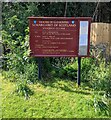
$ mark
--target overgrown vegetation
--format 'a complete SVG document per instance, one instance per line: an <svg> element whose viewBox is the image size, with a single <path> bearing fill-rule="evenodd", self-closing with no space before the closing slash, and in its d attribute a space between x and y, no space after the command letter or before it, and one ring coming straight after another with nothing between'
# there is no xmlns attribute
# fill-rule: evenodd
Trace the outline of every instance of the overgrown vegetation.
<svg viewBox="0 0 111 120"><path fill-rule="evenodd" d="M2 78L2 102L3 100L2 107L2 118L49 118L108 118L108 109L107 105L102 103L101 100L102 95L98 95L95 97L99 100L97 101L95 98L95 104L94 101L94 97L92 96L93 92L88 86L85 88L82 87L83 85L79 88L77 88L76 84L73 82L67 79L67 80L57 78L51 79L50 78L50 82L48 81L40 81L36 84L32 84L27 86L30 87L31 90L33 90L34 94L30 96L30 99L24 100L24 97L19 96L14 92L15 88L15 83L11 82L8 82L7 79L3 79L0 75L0 83ZM102 108L101 106L102 104Z"/></svg>
<svg viewBox="0 0 111 120"><path fill-rule="evenodd" d="M55 88L60 89L71 92L67 94L70 97L66 99L65 103L60 103L61 108L57 108L59 103L58 101L55 101L54 106L58 105L52 109L48 112L51 112L53 117L58 117L54 114L57 112L59 117L64 117L67 111L69 115L65 117L69 117L72 117L74 111L73 102L71 105L73 112L67 110L68 105L67 102L68 99L72 100L70 96L74 99L75 95L71 93L75 91L73 86L70 85L75 84L77 77L77 58L42 58L42 75L43 77L41 81L38 80L38 75L37 73L38 69L38 65L37 58L33 58L29 56L30 51L29 48L29 32L28 21L27 17L32 16L64 16L65 3L3 3L3 12L2 10L3 24L2 36L3 44L5 49L4 54L5 62L4 60L2 75L4 78L4 80L8 80L16 85L14 92L21 96L25 96L26 99L33 96L34 92L30 86L30 84L37 85L42 85L46 87L57 87ZM103 58L100 57L96 58L82 58L82 74L81 76L82 88L85 89L88 87L91 91L92 99L88 101L87 106L94 107L89 115L85 114L81 117L95 117L91 115L96 113L102 116L110 116L109 105L108 98L111 98L111 84L110 79L111 81L110 70L111 66L109 62L106 62ZM95 7L95 3L91 4L92 3L68 3L67 16L92 16ZM82 102L82 101L76 105L79 110L83 110L88 108L83 108L79 106ZM40 116L34 115L37 117L48 117L44 113L40 112ZM51 93L48 94L47 105L48 103L48 99L50 103L49 98L56 94L56 90L52 96L50 96ZM40 96L36 95L36 97L42 96L42 99L45 99L43 94L39 93ZM65 107L63 113L59 113L64 105ZM84 9L87 5L88 12L84 11ZM65 100L67 93L63 94ZM53 102L58 96L54 96ZM80 95L77 100L82 99ZM78 10L74 13L74 8ZM108 21L110 18L104 18ZM44 108L43 112L48 108ZM33 110L29 110L34 114ZM65 79L62 82L61 79ZM69 80L68 83L65 81ZM79 89L77 92L80 93ZM37 108L39 105L37 103ZM62 95L62 92L59 93ZM103 5L105 4L100 4ZM76 96L77 98L77 93Z"/></svg>

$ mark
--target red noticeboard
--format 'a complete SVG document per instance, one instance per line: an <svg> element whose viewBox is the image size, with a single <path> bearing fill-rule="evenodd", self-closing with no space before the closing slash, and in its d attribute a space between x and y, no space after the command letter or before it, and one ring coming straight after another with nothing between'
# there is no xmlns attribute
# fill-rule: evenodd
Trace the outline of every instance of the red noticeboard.
<svg viewBox="0 0 111 120"><path fill-rule="evenodd" d="M38 57L60 57L64 56L75 57L82 56L80 57L85 57L89 56L90 37L90 30L91 18L89 17L77 17L79 18L71 17L29 17L29 22L30 40L30 44L31 56Z"/></svg>

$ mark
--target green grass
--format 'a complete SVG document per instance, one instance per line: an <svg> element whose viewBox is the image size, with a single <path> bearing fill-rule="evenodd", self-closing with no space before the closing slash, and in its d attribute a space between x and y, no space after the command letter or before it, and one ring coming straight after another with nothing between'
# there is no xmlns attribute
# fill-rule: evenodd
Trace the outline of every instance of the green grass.
<svg viewBox="0 0 111 120"><path fill-rule="evenodd" d="M34 94L30 96L31 97L27 100L25 100L23 96L20 96L18 95L14 92L15 88L15 82L11 82L3 78L4 77L0 75L0 81L2 84L2 118L102 118L109 117L103 113L105 112L96 112L94 107L93 102L94 98L92 89L87 86L86 87L82 87L85 85L83 85L79 88L77 87L75 82L71 82L70 80L64 80L56 78L53 81L52 79L45 81L47 82L41 81L36 84L33 84L29 85L30 89L35 92L34 93ZM102 96L97 96L100 97Z"/></svg>

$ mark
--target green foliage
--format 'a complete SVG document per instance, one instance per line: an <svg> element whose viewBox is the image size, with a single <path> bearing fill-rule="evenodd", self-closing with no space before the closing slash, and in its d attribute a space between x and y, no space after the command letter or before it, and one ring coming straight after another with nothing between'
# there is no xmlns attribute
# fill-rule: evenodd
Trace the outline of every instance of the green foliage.
<svg viewBox="0 0 111 120"><path fill-rule="evenodd" d="M105 96L103 97L99 97L98 95L100 94L94 94L94 99L93 97L94 101L93 99L94 103L93 101L94 105L95 111L99 116L102 112L103 115L105 115L109 116L110 111L109 110L109 106L108 101Z"/></svg>
<svg viewBox="0 0 111 120"><path fill-rule="evenodd" d="M7 71L2 71L2 75L4 76L4 79L8 79L8 81L13 82L17 82L17 81L19 77L19 73L18 75L16 71L8 70L10 71L5 72Z"/></svg>
<svg viewBox="0 0 111 120"><path fill-rule="evenodd" d="M81 60L81 78L83 82L90 82L90 74L87 73L92 70L91 68L95 67L95 59L93 58L84 58L82 59Z"/></svg>
<svg viewBox="0 0 111 120"><path fill-rule="evenodd" d="M110 80L111 80L110 73L109 65L106 66L105 63L105 61L101 61L103 62L100 62L99 66L94 66L93 65L92 70L91 69L88 73L90 76L91 83L94 89L96 90L105 91L107 95L107 96L111 97L110 90L111 90L110 83L111 85Z"/></svg>
<svg viewBox="0 0 111 120"><path fill-rule="evenodd" d="M36 62L33 58L29 57L30 52L29 47L29 30L28 26L25 30L26 34L23 40L22 38L23 37L19 35L16 40L12 40L11 36L7 34L9 33L5 32L7 31L3 31L3 41L7 48L7 46L8 46L10 50L10 52L5 54L5 56L7 59L7 69L17 72L19 74L24 74L22 75L26 77L24 78L28 80L26 81L35 82L37 79L37 66ZM13 18L16 19L16 17Z"/></svg>
<svg viewBox="0 0 111 120"><path fill-rule="evenodd" d="M89 60L85 59L87 60L84 60L83 64L84 68L85 66L87 67L82 70L84 70L82 77L83 79L81 80L87 81L92 87L94 91L94 104L95 112L99 113L100 114L101 112L106 115L109 115L109 111L110 113L109 108L108 99L106 98L111 98L111 85L110 80L111 80L109 64L106 64L106 61L103 59L97 63L98 60L93 60L92 62L92 59L89 63L90 58ZM97 94L101 94L102 93L98 91L103 91L102 96L101 98L97 97L99 95Z"/></svg>
<svg viewBox="0 0 111 120"><path fill-rule="evenodd" d="M76 60L73 64L69 64L62 68L59 72L58 77L59 75L62 79L62 76L64 78L68 78L72 80L76 79L77 77L77 62Z"/></svg>
<svg viewBox="0 0 111 120"><path fill-rule="evenodd" d="M57 79L53 81L52 86L50 81L49 85L47 82L47 86L42 83L41 81L36 84L32 84L29 86L27 86L31 89L33 89L34 93L28 100L24 100L24 97L18 96L15 94L10 94L14 89L15 83L6 82L8 81L6 80L2 80L2 102L3 100L2 109L2 117L5 118L24 118L25 116L29 118L74 118L106 118L110 117L106 114L105 114L104 110L95 112L95 110L93 102L93 96L92 98L93 90L91 89L85 90L83 87L77 88L75 83L69 80L65 80L56 78ZM19 89L24 89L25 84L23 87L21 84ZM101 94L100 96L98 93L96 97L101 98ZM19 96L20 95L25 94L20 92ZM20 78L23 80L25 79ZM0 78L2 78L1 75ZM98 108L98 107L96 108L97 110ZM51 81L54 79L50 80Z"/></svg>
<svg viewBox="0 0 111 120"><path fill-rule="evenodd" d="M51 65L50 58L43 58L42 60L41 58L42 66L42 76L45 78L49 76L51 76L52 66Z"/></svg>
<svg viewBox="0 0 111 120"><path fill-rule="evenodd" d="M103 59L102 59L98 62L96 62L100 59L90 58L86 58L81 60L81 82L82 82L87 85L91 87L94 91L94 96L93 100L95 111L98 111L96 112L101 113L102 110L104 115L109 115L109 112L108 101L107 99L104 103L104 99L111 98L111 84L110 79L111 81L110 70L110 65L107 63L106 65L106 61ZM62 78L66 78L73 79L71 80L77 79L77 58L74 63L70 64L70 63L64 67L58 70L57 75ZM103 91L103 93L101 98L97 98L98 94L100 94L99 91ZM66 86L65 88L67 88Z"/></svg>
<svg viewBox="0 0 111 120"><path fill-rule="evenodd" d="M38 79L38 73L37 75L38 69L37 63L33 62L29 64L28 63L25 67L24 65L24 74L23 74L28 83L36 83Z"/></svg>
<svg viewBox="0 0 111 120"><path fill-rule="evenodd" d="M25 99L26 99L30 98L28 97L33 94L32 90L28 87L27 82L23 77L23 75L20 80L16 82L16 86L15 90L16 88L15 92L19 95L21 95L25 97Z"/></svg>

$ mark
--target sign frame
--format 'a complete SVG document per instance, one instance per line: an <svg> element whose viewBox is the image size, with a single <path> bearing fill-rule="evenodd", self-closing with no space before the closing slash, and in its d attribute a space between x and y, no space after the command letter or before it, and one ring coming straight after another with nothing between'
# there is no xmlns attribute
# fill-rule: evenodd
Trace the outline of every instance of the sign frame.
<svg viewBox="0 0 111 120"><path fill-rule="evenodd" d="M29 39L31 54L30 52L30 56L37 57L90 57L90 34L91 24L92 18L90 17L28 17L29 21L29 29L30 41ZM32 24L31 21L38 20L36 19L41 20L56 20L54 21L59 20L59 21L68 20L76 20L78 22L77 33L77 39L78 39L77 43L76 47L77 45L77 54L75 55L60 55L62 54L58 55L44 55L40 54L42 55L33 54L33 53L32 49L34 45L32 41L33 37L32 39L32 32L31 34L32 30L31 28ZM79 45L80 31L80 21L88 21L88 37L87 35L88 40L87 43L88 41L87 46L87 55L79 55Z"/></svg>

